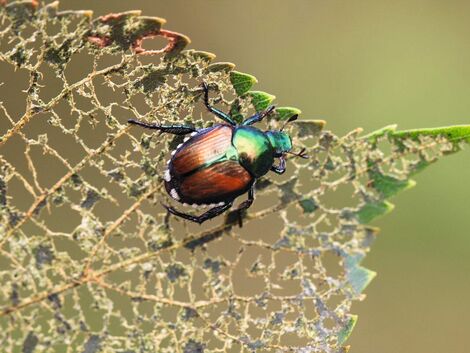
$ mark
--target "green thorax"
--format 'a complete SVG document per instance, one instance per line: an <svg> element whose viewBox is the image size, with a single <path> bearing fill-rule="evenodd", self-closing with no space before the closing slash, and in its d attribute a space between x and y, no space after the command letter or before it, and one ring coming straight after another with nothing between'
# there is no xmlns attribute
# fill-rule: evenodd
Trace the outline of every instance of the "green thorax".
<svg viewBox="0 0 470 353"><path fill-rule="evenodd" d="M238 153L240 164L251 173L254 177L259 178L268 172L273 164L275 151L274 150L269 139L265 133L258 129L247 126L242 126L235 129L232 142Z"/></svg>

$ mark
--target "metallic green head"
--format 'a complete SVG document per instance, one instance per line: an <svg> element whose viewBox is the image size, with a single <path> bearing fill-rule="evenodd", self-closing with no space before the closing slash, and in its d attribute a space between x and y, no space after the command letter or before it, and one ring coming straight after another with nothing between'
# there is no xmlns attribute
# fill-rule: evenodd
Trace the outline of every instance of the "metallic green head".
<svg viewBox="0 0 470 353"><path fill-rule="evenodd" d="M275 152L275 157L279 157L285 153L290 151L292 148L292 141L289 135L286 133L282 131L274 130L269 130L271 131L266 131L265 135L267 136Z"/></svg>

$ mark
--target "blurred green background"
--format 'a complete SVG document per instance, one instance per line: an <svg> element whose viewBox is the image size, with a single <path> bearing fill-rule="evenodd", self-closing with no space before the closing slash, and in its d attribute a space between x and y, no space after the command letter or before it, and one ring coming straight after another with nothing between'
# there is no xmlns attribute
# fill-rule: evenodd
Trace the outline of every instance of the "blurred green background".
<svg viewBox="0 0 470 353"><path fill-rule="evenodd" d="M140 8L147 15L165 17L168 21L165 28L187 34L192 40L191 47L216 53L218 60L236 62L238 70L254 74L260 80L256 88L276 95L278 104L302 108L304 118L328 120L327 127L339 135L359 126L370 131L395 122L402 129L470 123L470 2L463 0L394 0L307 0L303 1L257 0L171 0L135 0L131 1L61 0L61 9L93 9L97 15ZM349 342L352 346L350 353L467 352L470 309L470 156L468 150L446 158L417 177L417 187L395 198L396 211L375 223L382 231L364 265L378 272L378 276L366 291L368 300L355 305L354 312L359 314L359 322Z"/></svg>

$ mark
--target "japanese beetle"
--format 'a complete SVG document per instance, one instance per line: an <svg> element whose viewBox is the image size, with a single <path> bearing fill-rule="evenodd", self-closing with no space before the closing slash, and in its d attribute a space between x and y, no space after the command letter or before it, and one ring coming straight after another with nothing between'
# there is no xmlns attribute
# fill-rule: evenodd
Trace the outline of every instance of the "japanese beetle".
<svg viewBox="0 0 470 353"><path fill-rule="evenodd" d="M209 105L208 86L203 82L202 87L204 94L204 103L208 110L225 122L208 128L198 129L189 126L179 125L164 125L150 124L132 119L128 122L142 127L176 135L182 135L191 134L173 151L164 175L165 185L166 190L172 198L184 204L189 204L195 206L210 206L209 210L199 216L190 215L179 211L171 207L164 205L167 210L174 215L200 224L221 214L230 208L236 198L244 193L248 193L248 199L240 204L237 210L239 214L250 207L254 200L254 185L257 179L263 176L270 170L278 174L284 173L286 169L286 153L291 153L292 143L290 136L281 130L275 130L263 131L252 126L273 112L273 106L248 118L238 125L231 116ZM307 158L303 150L295 156ZM296 120L298 115L294 115L286 123ZM275 157L279 159L279 165L274 165Z"/></svg>

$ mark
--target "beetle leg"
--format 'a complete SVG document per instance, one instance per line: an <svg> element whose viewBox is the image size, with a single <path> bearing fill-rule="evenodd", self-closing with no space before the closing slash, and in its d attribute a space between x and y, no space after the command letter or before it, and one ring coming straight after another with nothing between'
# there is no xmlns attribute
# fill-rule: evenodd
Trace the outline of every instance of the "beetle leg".
<svg viewBox="0 0 470 353"><path fill-rule="evenodd" d="M242 124L242 125L246 126L251 125L258 122L262 121L263 119L274 111L275 107L276 106L272 105L267 108L267 109L252 116L246 119Z"/></svg>
<svg viewBox="0 0 470 353"><path fill-rule="evenodd" d="M217 216L221 214L227 210L232 206L232 202L228 202L220 206L213 207L204 213L199 216L195 216L181 212L167 205L163 205L167 210L167 211L176 216L191 221L195 222L200 224Z"/></svg>
<svg viewBox="0 0 470 353"><path fill-rule="evenodd" d="M194 128L189 126L179 125L166 125L150 124L140 121L132 119L128 119L128 123L140 126L149 129L158 130L165 133L168 133L176 135L184 135L198 131Z"/></svg>
<svg viewBox="0 0 470 353"><path fill-rule="evenodd" d="M240 229L243 225L243 215L244 211L248 209L253 204L254 200L254 183L249 190L248 193L248 199L241 203L237 209L234 211L238 213L238 220Z"/></svg>
<svg viewBox="0 0 470 353"><path fill-rule="evenodd" d="M213 107L209 104L209 97L208 95L209 91L208 86L204 81L201 85L201 86L204 91L204 103L207 109L212 113L229 124L233 126L237 125L236 124L231 117L227 114Z"/></svg>
<svg viewBox="0 0 470 353"><path fill-rule="evenodd" d="M254 200L254 185L249 189L248 194L248 199L241 203L237 209L236 211L241 212L249 208L252 204Z"/></svg>
<svg viewBox="0 0 470 353"><path fill-rule="evenodd" d="M282 174L285 172L286 168L286 161L284 157L285 156L281 156L280 158L279 156L280 164L276 166L276 165L271 166L271 171L272 171L278 174Z"/></svg>

